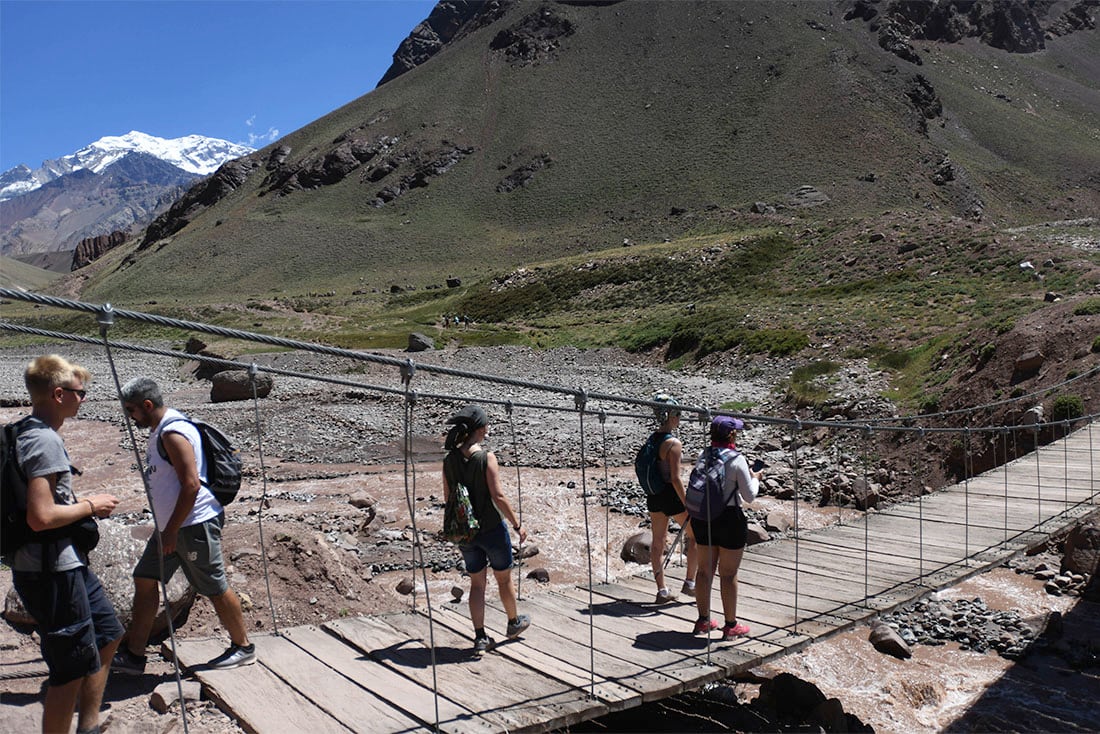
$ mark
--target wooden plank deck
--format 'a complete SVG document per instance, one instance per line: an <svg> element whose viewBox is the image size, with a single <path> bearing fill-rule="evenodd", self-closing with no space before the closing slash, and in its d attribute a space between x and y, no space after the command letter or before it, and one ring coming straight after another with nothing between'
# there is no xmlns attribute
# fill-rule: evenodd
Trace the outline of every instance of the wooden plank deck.
<svg viewBox="0 0 1100 734"><path fill-rule="evenodd" d="M1039 451L943 491L863 516L851 511L836 525L748 548L739 575L739 617L752 628L750 636L727 644L690 634L696 617L693 599L654 605L654 585L647 573L582 588L546 590L524 585L522 608L535 622L518 640L502 640L494 650L478 658L472 652L472 630L465 602L433 601L433 607L395 615L339 620L256 637L259 664L231 671L207 671L202 664L224 648L221 640L188 640L178 643L179 661L203 684L206 694L250 732L527 732L546 731L682 692L751 667L998 564L1099 507L1090 432L1086 427ZM488 628L502 630L506 620L493 593L485 615ZM683 569L673 566L667 576L678 589ZM722 609L716 583L711 608Z"/></svg>

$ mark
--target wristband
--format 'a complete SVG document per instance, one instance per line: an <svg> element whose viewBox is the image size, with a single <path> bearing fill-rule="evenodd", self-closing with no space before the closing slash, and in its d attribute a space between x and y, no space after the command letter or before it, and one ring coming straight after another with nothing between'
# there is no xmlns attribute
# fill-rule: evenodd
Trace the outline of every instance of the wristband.
<svg viewBox="0 0 1100 734"><path fill-rule="evenodd" d="M514 525L513 528L514 531L518 533L522 527L522 525Z"/></svg>
<svg viewBox="0 0 1100 734"><path fill-rule="evenodd" d="M95 515L95 508L94 504L91 500L86 498L83 501L88 503L90 507L91 511L90 517L94 517Z"/></svg>

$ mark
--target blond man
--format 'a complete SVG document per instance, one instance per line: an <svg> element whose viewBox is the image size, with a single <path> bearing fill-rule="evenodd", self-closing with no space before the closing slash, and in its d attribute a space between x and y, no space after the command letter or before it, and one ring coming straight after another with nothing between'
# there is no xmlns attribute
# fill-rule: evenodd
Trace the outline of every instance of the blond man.
<svg viewBox="0 0 1100 734"><path fill-rule="evenodd" d="M115 496L103 493L77 499L72 488L72 467L59 431L65 420L75 417L84 401L91 378L89 371L54 354L33 359L25 369L24 380L32 402L32 414L17 423L16 460L27 485L16 487L17 505L26 508L26 522L33 534L12 556L13 585L25 607L38 624L42 654L49 670L42 722L42 732L69 732L74 712L79 707L77 734L99 733L99 713L109 667L124 630L96 575L88 567L87 551L74 541L69 528L90 516L101 518L109 516L119 503Z"/></svg>

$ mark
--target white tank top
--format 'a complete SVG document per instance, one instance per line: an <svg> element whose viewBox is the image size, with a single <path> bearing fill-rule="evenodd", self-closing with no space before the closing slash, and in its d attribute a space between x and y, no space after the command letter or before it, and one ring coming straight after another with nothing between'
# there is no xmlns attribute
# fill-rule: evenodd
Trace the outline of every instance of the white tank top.
<svg viewBox="0 0 1100 734"><path fill-rule="evenodd" d="M167 409L158 426L150 433L147 450L146 469L153 506L158 529L164 530L175 509L181 486L178 476L173 466L159 454L158 443L162 431L179 434L185 437L191 445L195 456L201 486L191 512L180 527L186 527L204 522L217 516L224 510L206 486L206 468L198 429L187 420L172 420L185 417L176 409Z"/></svg>

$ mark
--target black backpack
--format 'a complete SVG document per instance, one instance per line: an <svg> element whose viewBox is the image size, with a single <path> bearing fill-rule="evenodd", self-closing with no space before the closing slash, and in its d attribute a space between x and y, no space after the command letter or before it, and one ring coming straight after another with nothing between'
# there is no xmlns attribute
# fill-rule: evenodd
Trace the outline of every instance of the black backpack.
<svg viewBox="0 0 1100 734"><path fill-rule="evenodd" d="M87 517L65 526L38 532L31 529L26 518L27 509L18 500L17 488L22 486L24 499L27 492L27 478L16 457L16 441L21 421L5 424L0 435L0 554L5 555L12 553L29 542L48 542L69 538L83 551L88 552L94 549L100 540L96 517Z"/></svg>
<svg viewBox="0 0 1100 734"><path fill-rule="evenodd" d="M13 552L30 540L34 534L29 527L26 520L26 508L19 505L17 487L23 487L25 497L26 477L16 458L17 422L4 425L0 439L0 511L2 518L0 525L0 553L5 554Z"/></svg>
<svg viewBox="0 0 1100 734"><path fill-rule="evenodd" d="M659 494L664 488L666 484L657 465L659 458L659 447L673 434L665 432L652 434L649 438L640 448L635 459L635 470L639 483L647 495L651 496Z"/></svg>
<svg viewBox="0 0 1100 734"><path fill-rule="evenodd" d="M170 419L165 423L165 427L173 422L182 420L190 423L196 427L200 435L207 475L206 485L223 507L233 502L238 494L242 481L242 463L239 452L225 435L215 427L202 421L185 416ZM161 439L164 427L158 435L157 447L160 457L171 463Z"/></svg>

